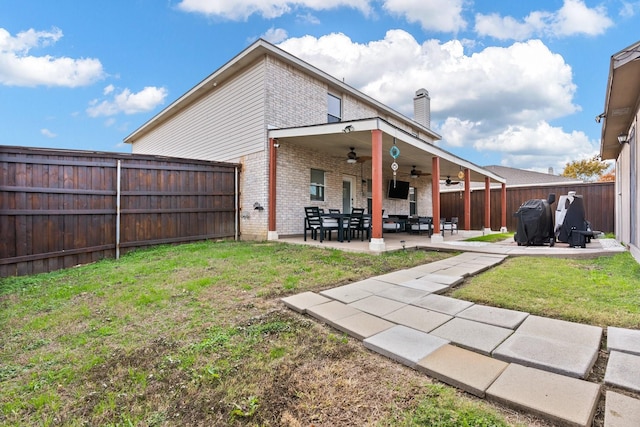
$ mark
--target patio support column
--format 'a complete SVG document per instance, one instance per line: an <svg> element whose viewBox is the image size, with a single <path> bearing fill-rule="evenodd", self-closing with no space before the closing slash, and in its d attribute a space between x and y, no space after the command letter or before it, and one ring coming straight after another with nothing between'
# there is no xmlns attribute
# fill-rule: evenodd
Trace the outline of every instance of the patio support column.
<svg viewBox="0 0 640 427"><path fill-rule="evenodd" d="M432 237L431 236L432 241L442 240L440 233L440 161L439 157L432 157L432 205L433 225L434 229Z"/></svg>
<svg viewBox="0 0 640 427"><path fill-rule="evenodd" d="M470 196L471 192L470 188L471 186L470 173L470 169L466 168L464 172L464 189L465 187L464 194L464 230L471 230L471 203Z"/></svg>
<svg viewBox="0 0 640 427"><path fill-rule="evenodd" d="M382 235L382 183L383 179L382 164L382 131L379 129L374 129L372 132L372 205L371 219L372 233L369 249L373 251L385 251L385 244Z"/></svg>
<svg viewBox="0 0 640 427"><path fill-rule="evenodd" d="M500 231L504 233L507 232L507 198L506 183L502 183L501 186L501 227Z"/></svg>
<svg viewBox="0 0 640 427"><path fill-rule="evenodd" d="M484 199L485 203L484 216L484 234L489 234L491 231L491 217L490 194L490 178L485 176L485 195Z"/></svg>
<svg viewBox="0 0 640 427"><path fill-rule="evenodd" d="M276 193L277 159L277 150L276 146L277 140L273 138L269 138L269 172L268 195L268 233L267 240L278 240L278 234L276 230Z"/></svg>

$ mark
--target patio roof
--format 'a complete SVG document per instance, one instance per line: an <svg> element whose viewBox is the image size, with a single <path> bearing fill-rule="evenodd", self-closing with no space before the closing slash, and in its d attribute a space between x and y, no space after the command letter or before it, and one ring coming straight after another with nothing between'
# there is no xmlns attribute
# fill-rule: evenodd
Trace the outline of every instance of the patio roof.
<svg viewBox="0 0 640 427"><path fill-rule="evenodd" d="M359 156L372 156L371 130L382 130L383 159L388 159L389 166L393 160L389 152L395 141L396 145L400 150L400 154L396 161L399 165L398 174L407 176L414 165L424 175L431 175L433 157L440 157L440 178L444 179L448 176L455 177L461 170L469 169L471 180L483 181L487 177L493 182L506 183L505 179L494 173L446 151L395 126L381 118L370 118L361 120L279 129L270 129L268 133L269 138L277 139L280 144L295 144L326 153L334 157L339 156L346 156L351 146ZM345 133L347 126L351 126L350 131Z"/></svg>

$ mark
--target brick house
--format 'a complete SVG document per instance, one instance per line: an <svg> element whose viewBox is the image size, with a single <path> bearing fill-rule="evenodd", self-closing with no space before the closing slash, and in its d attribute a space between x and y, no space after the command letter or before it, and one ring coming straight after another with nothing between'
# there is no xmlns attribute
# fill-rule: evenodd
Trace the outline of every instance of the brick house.
<svg viewBox="0 0 640 427"><path fill-rule="evenodd" d="M263 40L258 40L125 138L124 142L132 144L133 153L242 163L239 185L240 193L240 226L243 239L274 239L303 233L304 206L316 206L350 212L351 207L366 207L372 215L371 250L384 250L382 231L382 210L387 214L433 216L435 229L439 228L439 181L445 176L458 176L462 179L506 184L503 178L434 145L441 137L430 129L430 100L427 90L419 89L414 99L414 119L409 118L294 56ZM405 198L389 198L388 189L394 183L391 149L394 145L399 151L397 158L396 184L409 186L409 196ZM488 200L483 209L488 213L490 208Z"/></svg>

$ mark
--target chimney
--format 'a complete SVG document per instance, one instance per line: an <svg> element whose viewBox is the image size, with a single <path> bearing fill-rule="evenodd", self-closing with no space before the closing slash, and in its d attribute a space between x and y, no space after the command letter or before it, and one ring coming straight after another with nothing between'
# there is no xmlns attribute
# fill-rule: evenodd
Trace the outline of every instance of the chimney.
<svg viewBox="0 0 640 427"><path fill-rule="evenodd" d="M414 99L414 120L421 124L427 128L430 128L430 99L429 94L427 90L423 88L416 91Z"/></svg>
<svg viewBox="0 0 640 427"><path fill-rule="evenodd" d="M548 174L550 175L554 175L554 171L553 167L549 167L548 170Z"/></svg>

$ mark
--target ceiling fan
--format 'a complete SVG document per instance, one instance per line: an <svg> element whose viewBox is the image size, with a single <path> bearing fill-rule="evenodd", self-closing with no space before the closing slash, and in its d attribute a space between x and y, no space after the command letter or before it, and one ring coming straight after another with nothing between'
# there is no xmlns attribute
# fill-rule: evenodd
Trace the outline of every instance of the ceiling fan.
<svg viewBox="0 0 640 427"><path fill-rule="evenodd" d="M412 178L416 178L420 177L423 173L421 170L417 170L415 164L414 166L413 164L412 169L410 172L410 177Z"/></svg>
<svg viewBox="0 0 640 427"><path fill-rule="evenodd" d="M347 163L353 164L358 163L362 163L366 161L371 159L371 156L357 156L356 152L354 147L350 147L350 151L347 155Z"/></svg>
<svg viewBox="0 0 640 427"><path fill-rule="evenodd" d="M458 185L459 183L459 181L452 181L450 177L451 176L447 176L447 179L445 181L445 185L447 186L454 185Z"/></svg>

